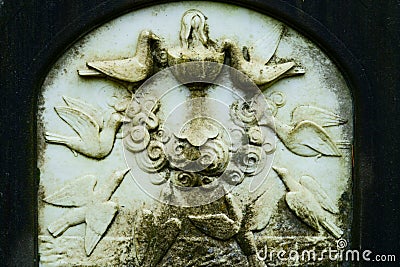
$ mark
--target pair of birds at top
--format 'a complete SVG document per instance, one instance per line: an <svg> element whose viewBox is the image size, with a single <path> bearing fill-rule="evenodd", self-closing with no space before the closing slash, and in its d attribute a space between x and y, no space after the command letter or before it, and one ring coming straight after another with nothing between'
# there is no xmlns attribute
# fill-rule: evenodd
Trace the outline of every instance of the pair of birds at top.
<svg viewBox="0 0 400 267"><path fill-rule="evenodd" d="M162 53L167 53L174 57L186 54L188 56L192 55L191 51L195 51L199 55L203 54L209 60L213 58L218 62L217 58L220 58L223 53L229 55L232 67L243 73L259 87L264 88L285 77L304 74L304 70L295 66L295 63L291 61L284 63L266 65L274 55L281 39L284 28L284 26L280 24L275 25L270 32L255 43L251 52L247 49L240 49L236 43L227 39L219 46L208 37L208 26L206 22L206 18L202 12L193 9L185 12L181 20L180 41L181 47L178 51L177 55L172 55L165 47L162 43L160 38L152 32L148 30L142 31L139 36L135 54L132 58L90 62L87 63L89 70L78 70L80 76L104 76L124 83L137 84L144 80L153 74L154 57L152 51L154 47L154 43L158 44L158 51ZM161 61L167 60L161 55ZM261 57L263 61L258 61ZM165 66L166 62L162 62Z"/></svg>
<svg viewBox="0 0 400 267"><path fill-rule="evenodd" d="M73 150L94 158L103 158L111 152L114 143L115 133L123 121L123 115L115 113L105 121L97 118L99 113L90 106L71 98L63 97L68 107L57 107L56 111L61 118L73 128L79 137L67 137L49 133L45 136L47 142L65 145ZM275 120L276 131L278 136L289 150L296 154L303 156L316 156L320 155L333 156L341 156L338 148L323 127L340 125L347 122L335 114L321 109L302 106L292 117L293 125L287 125ZM268 66L256 60L262 56L256 52L262 53L267 64L275 53L283 32L283 26L279 24L274 27L269 34L260 39L254 46L259 48L253 50L254 58L247 53L241 51L236 43L226 39L222 44L222 52L229 52L232 67L242 72L256 84L261 87L269 86L274 82L284 77L305 73L300 69L296 69L294 61ZM141 82L152 74L154 65L152 49L154 41L160 43L160 38L150 31L144 30L139 36L136 52L132 58L105 61L87 62L89 70L80 70L79 75L84 76L105 76L121 82L133 85ZM183 16L181 26L180 38L182 51L199 48L209 50L221 55L216 50L214 42L208 38L208 29L204 15L199 10L188 10Z"/></svg>

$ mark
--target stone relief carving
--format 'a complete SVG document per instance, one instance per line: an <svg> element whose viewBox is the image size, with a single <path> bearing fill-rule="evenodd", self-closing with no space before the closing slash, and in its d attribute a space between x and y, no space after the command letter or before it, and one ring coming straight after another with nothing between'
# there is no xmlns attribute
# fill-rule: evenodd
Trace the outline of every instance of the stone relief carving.
<svg viewBox="0 0 400 267"><path fill-rule="evenodd" d="M181 17L178 46L170 45L163 36L149 29L140 31L134 57L92 61L88 57L87 69L79 68L80 83L111 81L124 93L104 110L90 105L91 99L84 100L64 95L62 98L66 105L53 107L59 119L67 123L75 135L59 134L47 127L44 136L45 143L65 146L73 151L78 161L80 153L100 166L108 165L116 150L121 151L116 143L121 142L124 158L130 168L114 172L100 187L94 174L78 177L42 199L46 204L69 210L45 226L53 238L42 237L42 263L55 263L67 254L54 249L57 240L68 228L85 223L84 248L87 258L75 264L103 264L92 253L114 223L133 230L122 235L130 245L113 264L139 266L207 266L219 256L212 252L209 256L190 254L190 259L182 259L176 247L188 246L201 235L207 236L222 247L221 253L226 257L227 246L236 246L241 255L226 260L225 265L264 266L268 263L257 257L260 239L275 219L280 199L284 199L288 211L323 238L339 238L343 236L342 223L338 222L338 203L329 196L312 173L299 174L289 160L275 162L274 156L285 149L294 156L317 162L324 157L328 161L348 155L350 140L339 140L338 131L329 131L347 124L348 118L312 104L290 104L290 123L286 124L279 114L287 108L287 99L294 97L279 90L270 89L278 81L297 76L300 80L307 72L301 61L277 57L276 53L285 30L284 24L275 23L268 33L249 47L243 46L237 41L223 37L216 40L211 39L207 17L198 9L188 9ZM130 209L130 222L117 222L118 212L123 206L118 199L127 199L133 191L111 200L126 175L134 177L137 186L156 201L139 205L135 203ZM231 88L233 97L221 107L223 101L209 97L215 85ZM172 109L165 99L168 89L185 91L186 104L179 103ZM271 166L275 172L268 172ZM330 176L327 170L323 175ZM173 114L169 117L166 110Z"/></svg>
<svg viewBox="0 0 400 267"><path fill-rule="evenodd" d="M64 96L63 99L68 106L55 107L55 110L60 118L63 120L76 132L77 136L64 136L53 133L46 133L45 137L46 142L64 145L70 148L74 153L78 152L86 156L100 159L106 157L111 151L113 147L115 138L115 134L117 130L121 125L124 119L123 115L116 112L110 114L106 114L106 119L103 118L103 111L97 110L89 104L69 97Z"/></svg>
<svg viewBox="0 0 400 267"><path fill-rule="evenodd" d="M132 58L112 60L90 62L86 63L90 70L78 70L79 75L84 76L105 76L123 83L128 83L130 88L133 84L140 82L151 75L153 70L153 57L151 49L151 45L160 40L155 34L150 31L145 30L140 33L138 38L138 42L135 54Z"/></svg>
<svg viewBox="0 0 400 267"><path fill-rule="evenodd" d="M276 131L277 135L287 148L292 152L300 156L310 157L317 156L341 156L340 152L335 143L322 126L310 120L307 120L305 115L300 121L292 121L292 125L288 125L276 119L274 121L275 125L271 127L276 127ZM295 107L292 118L297 118L296 111L303 110L304 106ZM323 114L330 114L326 111L320 111L321 109L314 107L306 107L306 108L314 111L323 112ZM339 119L338 124L344 121ZM324 123L330 123L329 121Z"/></svg>
<svg viewBox="0 0 400 267"><path fill-rule="evenodd" d="M57 206L73 208L58 219L48 226L48 231L55 237L62 235L68 228L82 223L86 223L85 243L85 250L88 257L92 252L112 221L118 210L118 205L109 199L120 184L129 170L129 169L121 171L115 171L103 186L99 187L95 176L89 175L78 178L44 199L45 202Z"/></svg>
<svg viewBox="0 0 400 267"><path fill-rule="evenodd" d="M335 238L340 238L344 232L337 227L332 219L328 217L328 212L333 213L338 213L338 210L317 182L310 176L302 176L299 182L298 182L289 174L287 169L281 168L273 168L282 180L289 191L286 195L285 199L290 209L304 222L318 231L322 230L320 224L329 231Z"/></svg>

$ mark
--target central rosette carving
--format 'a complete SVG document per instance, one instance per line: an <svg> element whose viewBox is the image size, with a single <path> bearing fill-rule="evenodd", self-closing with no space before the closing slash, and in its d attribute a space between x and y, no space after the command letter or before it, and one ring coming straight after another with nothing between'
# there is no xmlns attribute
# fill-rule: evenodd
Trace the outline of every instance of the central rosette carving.
<svg viewBox="0 0 400 267"><path fill-rule="evenodd" d="M228 135L221 125L212 119L204 117L199 117L191 120L186 123L178 134L175 134L173 140L166 145L166 153L171 165L171 167L188 172L194 172L208 176L217 176L223 173L230 159L229 154L230 141Z"/></svg>
<svg viewBox="0 0 400 267"><path fill-rule="evenodd" d="M268 114L271 107L260 102L262 98L255 96L248 101L240 100L224 105L220 102L204 98L196 98L182 105L166 118L161 109L161 99L156 98L157 92L146 94L140 94L121 106L126 107L126 115L127 119L122 128L122 136L125 147L131 153L125 154L132 157L132 167L138 166L144 173L137 173L139 183L149 181L154 185L160 185L167 182L180 190L199 187L210 188L215 188L223 183L226 187L234 186L243 182L245 178L258 174L266 163L268 155L274 152L273 140L266 133L261 124L268 124L270 120ZM211 116L212 112L219 109L226 109L224 114L228 114L224 119L218 118L217 113Z"/></svg>
<svg viewBox="0 0 400 267"><path fill-rule="evenodd" d="M197 117L189 120L181 126L180 130L174 133L169 131L165 126L161 127L156 116L159 106L158 101L151 97L147 97L130 103L126 111L129 121L123 125L123 135L125 146L129 152L133 152L139 167L147 173L161 173L166 170L169 174L165 176L165 180L156 182L165 182L172 172L171 181L178 186L189 187L193 187L200 186L211 183L217 177L224 173L230 160L230 149L232 145L229 134L222 124L211 118L205 117ZM138 102L145 103L141 106Z"/></svg>

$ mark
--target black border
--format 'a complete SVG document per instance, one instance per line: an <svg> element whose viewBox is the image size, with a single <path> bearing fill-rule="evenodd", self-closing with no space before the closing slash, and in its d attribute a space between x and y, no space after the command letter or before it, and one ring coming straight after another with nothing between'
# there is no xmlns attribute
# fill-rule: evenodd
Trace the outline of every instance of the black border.
<svg viewBox="0 0 400 267"><path fill-rule="evenodd" d="M249 8L271 16L283 21L319 45L341 69L351 89L354 103L355 125L354 168L354 222L352 234L353 245L379 253L396 254L399 249L399 167L396 161L399 157L398 122L400 94L398 65L400 53L396 50L399 43L400 7L398 1L388 0L384 3L375 4L372 0L353 1L337 0L312 1L308 0L235 0L226 2ZM0 229L0 263L9 266L35 266L37 245L36 238L36 208L38 171L36 167L36 120L38 95L42 82L53 63L77 40L94 28L111 19L133 10L152 5L171 1L128 0L114 1L94 0L90 1L66 0L4 1L0 2L0 27L5 35L0 39L1 89L3 96L1 102L1 128ZM336 33L340 38L335 37L331 32Z"/></svg>

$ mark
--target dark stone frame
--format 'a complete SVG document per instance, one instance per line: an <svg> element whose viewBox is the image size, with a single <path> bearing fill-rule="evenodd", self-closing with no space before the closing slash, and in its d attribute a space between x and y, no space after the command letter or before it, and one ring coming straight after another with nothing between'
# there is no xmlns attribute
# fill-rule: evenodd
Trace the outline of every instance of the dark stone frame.
<svg viewBox="0 0 400 267"><path fill-rule="evenodd" d="M362 1L329 0L304 2L300 0L234 0L229 3L252 9L276 18L286 23L316 43L337 65L342 72L352 92L354 108L355 132L353 182L354 208L352 234L352 244L354 248L372 249L374 253L395 254L399 249L399 206L394 203L399 203L399 182L400 167L394 163L399 156L399 142L392 132L400 129L395 116L399 114L400 82L395 78L400 76L394 63L399 61L399 52L395 53L395 47L400 41L399 33L396 29L400 23L398 2L389 0L377 7L373 7L373 1L366 0ZM37 189L39 173L36 167L36 121L38 96L44 79L52 65L74 42L94 28L109 20L136 9L170 1L122 0L118 1L104 0L81 1L75 0L57 1L53 0L5 1L0 2L0 24L4 34L0 40L1 90L4 95L1 102L1 127L0 223L0 262L8 266L26 266L37 265ZM342 41L329 32L342 33L347 30L361 39L355 39L342 34ZM383 20L390 24L384 33L374 26L379 23ZM379 61L379 52L366 50L374 47L384 55L394 57ZM335 21L334 16L339 14L348 12L341 21ZM357 60L346 47L353 47L352 53L362 57ZM378 14L372 16L371 8L376 8ZM362 47L364 41L372 42L366 48ZM359 34L356 26L367 33ZM383 202L379 203L379 193L382 193ZM382 89L387 89L387 94L381 93ZM345 25L348 21L356 24ZM333 13L325 10L331 8Z"/></svg>

